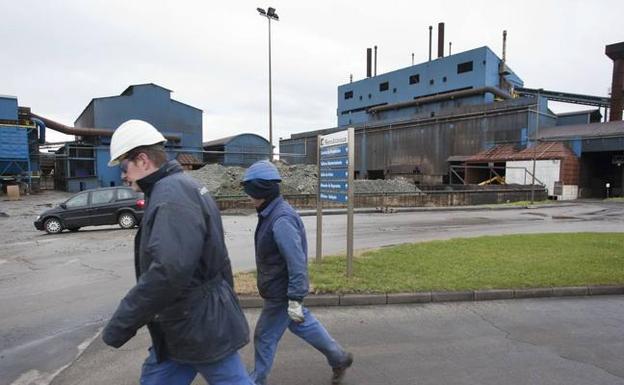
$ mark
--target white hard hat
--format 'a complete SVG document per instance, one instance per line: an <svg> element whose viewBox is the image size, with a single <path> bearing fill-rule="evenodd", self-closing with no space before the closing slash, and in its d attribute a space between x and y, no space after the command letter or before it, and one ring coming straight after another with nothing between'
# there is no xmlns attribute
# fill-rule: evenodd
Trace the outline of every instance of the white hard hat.
<svg viewBox="0 0 624 385"><path fill-rule="evenodd" d="M126 154L133 149L141 146L145 146L167 142L165 138L153 125L141 120L128 120L120 125L115 131L112 136L110 146L110 160L108 164L109 167L116 166L119 162L119 158Z"/></svg>

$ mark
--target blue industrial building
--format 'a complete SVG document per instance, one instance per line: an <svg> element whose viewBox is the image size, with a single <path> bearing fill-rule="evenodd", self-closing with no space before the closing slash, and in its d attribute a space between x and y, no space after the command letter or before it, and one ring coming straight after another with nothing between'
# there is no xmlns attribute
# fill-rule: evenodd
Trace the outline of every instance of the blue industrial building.
<svg viewBox="0 0 624 385"><path fill-rule="evenodd" d="M513 87L523 87L523 81L505 65L499 57L487 47L481 47L386 73L338 86L338 106L337 110L339 127L355 124L370 123L377 121L390 121L404 120L423 115L433 116L445 108L492 103L495 98L509 93Z"/></svg>
<svg viewBox="0 0 624 385"><path fill-rule="evenodd" d="M113 131L122 123L131 119L140 119L151 123L169 139L174 138L165 144L170 157L179 159L188 169L201 164L202 138L202 110L172 99L170 90L152 83L148 84L131 85L118 96L93 98L73 124L80 129L79 142L68 144L58 151L63 155L57 162L57 167L61 167L57 173L58 188L70 191L78 191L90 188L119 185L121 182L119 168L110 168L106 165L110 159L109 151L110 137ZM110 133L102 136L101 129L109 129ZM93 135L89 134L89 129L93 129Z"/></svg>
<svg viewBox="0 0 624 385"><path fill-rule="evenodd" d="M41 130L41 140L44 136L45 128L37 122L19 114L17 97L12 96L0 95L0 185L17 183L37 189L39 178L39 139L38 130Z"/></svg>
<svg viewBox="0 0 624 385"><path fill-rule="evenodd" d="M337 86L337 126L330 128L294 134L289 139L280 139L280 158L290 163L304 163L313 164L317 162L317 136L343 130L349 125L355 128L355 178L381 179L403 176L423 185L475 183L458 169L472 167L465 162L474 155L507 146L517 151L544 146L540 141L551 141L557 138L541 136L544 132L560 134L560 130L569 130L572 125L580 125L588 132L608 123L599 123L609 107L612 111L622 111L621 106L610 106L611 100L605 97L567 93L549 90L524 88L523 80L507 66L505 59L505 32L503 38L503 59L499 58L489 47L482 47L443 57L444 38L438 40L438 58L397 70L377 75L371 71L371 49L367 50L367 78ZM623 177L612 169L624 164L624 155L619 147L601 142L605 138L590 134L592 145L579 145L579 141L563 136L567 154L580 159L581 171L575 174L566 170L568 180L575 180L584 196L595 196L599 190L596 186L609 182L621 193ZM548 100L595 107L596 109L557 115L548 108ZM607 55L615 61L624 56L624 43L607 47ZM478 183L487 179L491 161L481 166L487 174L474 172ZM621 125L614 125L608 133L621 139L624 135ZM613 89L624 87L614 84ZM606 165L611 156L614 160Z"/></svg>
<svg viewBox="0 0 624 385"><path fill-rule="evenodd" d="M203 160L207 163L218 163L227 166L234 166L247 167L259 160L269 159L271 154L271 145L266 139L258 135L250 133L245 133L203 143L203 148L205 152Z"/></svg>

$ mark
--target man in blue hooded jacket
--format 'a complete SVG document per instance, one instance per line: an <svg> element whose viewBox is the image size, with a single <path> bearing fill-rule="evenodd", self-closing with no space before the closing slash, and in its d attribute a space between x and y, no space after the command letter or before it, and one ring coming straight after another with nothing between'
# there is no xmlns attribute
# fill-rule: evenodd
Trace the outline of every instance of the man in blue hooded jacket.
<svg viewBox="0 0 624 385"><path fill-rule="evenodd" d="M353 357L351 353L345 351L329 334L324 327L303 305L303 301L308 292L307 253L307 243L304 225L299 216L294 210L280 195L279 184L281 177L275 165L268 161L260 161L255 163L246 170L243 180L243 186L246 194L250 196L258 213L258 223L255 233L255 242L258 290L264 301L263 309L256 326L254 338L255 358L255 367L251 376L257 385L265 385L272 366L278 343L286 328L324 354L333 371L332 384L339 384L347 368L352 365Z"/></svg>

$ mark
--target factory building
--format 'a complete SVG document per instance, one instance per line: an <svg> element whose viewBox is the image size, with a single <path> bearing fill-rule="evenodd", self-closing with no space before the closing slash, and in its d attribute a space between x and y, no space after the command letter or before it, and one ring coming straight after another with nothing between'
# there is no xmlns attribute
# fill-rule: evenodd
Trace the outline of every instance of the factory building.
<svg viewBox="0 0 624 385"><path fill-rule="evenodd" d="M204 155L204 162L209 163L218 163L227 166L234 166L247 167L259 160L269 159L271 154L271 145L266 139L258 135L249 133L245 133L237 135L218 139L203 143Z"/></svg>
<svg viewBox="0 0 624 385"><path fill-rule="evenodd" d="M504 47L502 60L487 46L444 57L439 48L439 58L402 69L378 75L371 72L371 49L367 50L367 78L338 86L337 127L296 134L280 141L281 159L291 163L316 164L317 136L339 131L351 125L355 128L355 162L356 178L378 179L399 176L408 177L418 184L490 183L497 180L523 184L528 174L514 170L521 166L532 175L533 158L537 161L536 173L537 183L546 186L551 196L561 199L604 196L604 185L609 184L613 193L622 193L622 176L614 177L616 171L597 172L593 169L611 170L601 162L618 166L617 160L624 149L614 143L608 143L594 132L596 125L605 125L609 109L613 121L614 111L622 111L622 105L617 105L614 91L612 98L576 94L523 87L523 81L506 64ZM624 42L607 47L607 55L614 60L614 90L624 88L621 53ZM555 114L548 107L549 100L594 107L573 113ZM552 134L567 130L582 125L582 136L570 137ZM624 138L624 129L611 127L609 131L613 137ZM550 168L548 162L559 165Z"/></svg>
<svg viewBox="0 0 624 385"><path fill-rule="evenodd" d="M419 116L433 117L441 111L448 108L492 103L495 98L510 98L509 87L523 87L523 81L507 67L503 73L499 73L502 61L486 46L423 63L338 86L338 127L383 121L393 121L404 120Z"/></svg>
<svg viewBox="0 0 624 385"><path fill-rule="evenodd" d="M188 169L201 167L202 119L202 110L172 99L170 90L155 84L150 83L130 86L117 96L93 98L75 121L74 126L88 132L89 128L109 129L111 133L122 123L131 119L139 119L149 122L166 136L175 137L175 141L167 141L166 148L171 159L178 159ZM110 158L109 151L110 135L79 135L79 142L66 145L61 151L65 157L56 164L63 163L63 167L57 172L60 188L69 191L78 191L88 188L112 186L121 184L119 169L106 166Z"/></svg>
<svg viewBox="0 0 624 385"><path fill-rule="evenodd" d="M15 96L0 95L0 186L4 190L8 184L19 184L23 190L27 188L38 189L40 175L39 156L39 141L45 141L45 128L41 123L19 113L18 100Z"/></svg>

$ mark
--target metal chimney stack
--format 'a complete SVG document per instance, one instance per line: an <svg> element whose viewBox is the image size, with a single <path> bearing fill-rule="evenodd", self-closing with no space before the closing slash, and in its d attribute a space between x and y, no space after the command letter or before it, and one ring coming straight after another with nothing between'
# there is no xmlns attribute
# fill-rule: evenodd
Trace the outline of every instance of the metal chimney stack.
<svg viewBox="0 0 624 385"><path fill-rule="evenodd" d="M429 26L429 61L433 60L432 59L432 26Z"/></svg>
<svg viewBox="0 0 624 385"><path fill-rule="evenodd" d="M372 50L371 48L367 48L367 70L366 74L367 78L370 78L371 76L371 66L372 54Z"/></svg>
<svg viewBox="0 0 624 385"><path fill-rule="evenodd" d="M374 49L374 76L377 76L377 47L375 44Z"/></svg>
<svg viewBox="0 0 624 385"><path fill-rule="evenodd" d="M441 22L438 25L438 58L440 58L444 57L444 24L445 23Z"/></svg>
<svg viewBox="0 0 624 385"><path fill-rule="evenodd" d="M605 53L609 58L613 60L614 65L613 70L610 113L609 120L614 121L622 120L622 114L624 106L623 93L624 95L624 42L608 45L606 46Z"/></svg>

